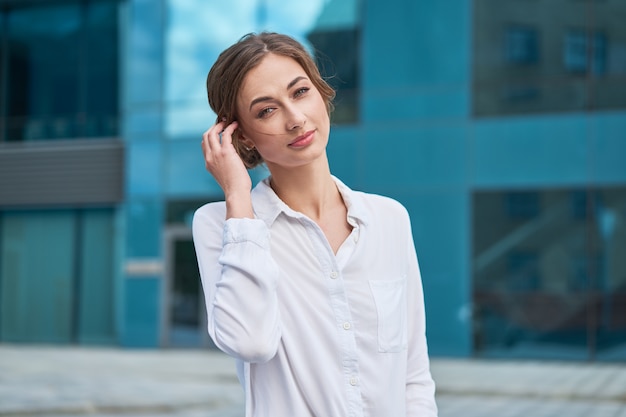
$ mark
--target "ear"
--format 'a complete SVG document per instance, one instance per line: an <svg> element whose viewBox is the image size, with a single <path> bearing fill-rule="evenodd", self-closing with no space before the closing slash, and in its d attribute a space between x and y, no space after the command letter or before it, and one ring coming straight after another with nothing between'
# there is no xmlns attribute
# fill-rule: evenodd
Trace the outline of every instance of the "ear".
<svg viewBox="0 0 626 417"><path fill-rule="evenodd" d="M240 142L244 145L244 147L251 149L255 146L253 142L245 136L241 130L242 129L237 129L238 138Z"/></svg>

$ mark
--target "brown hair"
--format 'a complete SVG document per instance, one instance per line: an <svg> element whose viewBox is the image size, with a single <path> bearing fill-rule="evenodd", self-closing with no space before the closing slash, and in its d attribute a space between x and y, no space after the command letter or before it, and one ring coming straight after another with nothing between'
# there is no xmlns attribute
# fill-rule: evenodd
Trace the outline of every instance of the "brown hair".
<svg viewBox="0 0 626 417"><path fill-rule="evenodd" d="M206 84L209 105L217 115L218 120L225 119L228 124L237 119L237 112L236 108L238 92L247 73L258 65L267 54L271 53L291 58L300 64L325 101L329 116L333 109L332 101L335 96L335 92L322 77L312 57L300 43L287 35L267 32L257 34L251 33L244 36L237 42L222 52L208 73ZM256 149L247 149L235 134L233 141L234 146L247 168L253 168L264 161Z"/></svg>

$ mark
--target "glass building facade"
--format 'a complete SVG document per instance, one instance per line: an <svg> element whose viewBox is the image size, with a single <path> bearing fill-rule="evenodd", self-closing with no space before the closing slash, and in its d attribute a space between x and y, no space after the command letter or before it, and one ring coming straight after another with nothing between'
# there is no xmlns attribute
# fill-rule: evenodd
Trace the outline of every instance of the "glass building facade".
<svg viewBox="0 0 626 417"><path fill-rule="evenodd" d="M338 93L328 149L332 172L353 188L394 197L409 209L424 282L429 345L432 355L597 360L626 360L626 35L626 4L619 0L441 0L436 2L353 0L303 0L284 2L268 0L49 0L0 2L0 342L108 344L150 347L208 347L203 302L190 229L192 213L199 205L223 198L219 187L205 170L198 138L216 120L206 101L205 76L219 52L246 33L267 30L287 33L305 43ZM254 182L268 174L262 167L251 172Z"/></svg>
<svg viewBox="0 0 626 417"><path fill-rule="evenodd" d="M119 3L111 0L51 2L0 1L0 342L112 344L118 340L116 313L120 277L115 268L122 258L117 255L119 212L123 199L123 147L119 134L120 41L119 34Z"/></svg>
<svg viewBox="0 0 626 417"><path fill-rule="evenodd" d="M117 1L45 2L40 5L30 5L26 2L7 4L1 15L2 27L3 98L2 103L3 128L0 132L0 140L6 142L116 136L118 132L118 66L119 50Z"/></svg>
<svg viewBox="0 0 626 417"><path fill-rule="evenodd" d="M472 189L473 353L488 357L512 356L610 360L626 358L626 257L626 188L623 182L626 135L623 120L626 103L626 28L622 23L626 17L626 4L622 1L579 1L565 0L536 2L479 0L474 2L472 112L479 133L475 139L495 147L483 152L492 154L491 167L481 166L486 181Z"/></svg>

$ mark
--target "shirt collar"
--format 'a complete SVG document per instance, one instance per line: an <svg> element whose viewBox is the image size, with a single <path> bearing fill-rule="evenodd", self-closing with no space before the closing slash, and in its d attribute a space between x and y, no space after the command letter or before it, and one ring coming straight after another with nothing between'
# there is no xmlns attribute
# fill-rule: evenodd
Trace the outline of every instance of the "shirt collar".
<svg viewBox="0 0 626 417"><path fill-rule="evenodd" d="M295 211L288 206L280 199L269 185L270 177L267 177L256 185L251 194L254 211L256 217L265 221L268 226L271 226L278 216L282 213L291 217L297 218L301 218L305 217L302 213ZM332 176L345 203L348 211L348 221L354 226L353 222L366 225L368 218L362 198L361 193L352 190L337 178Z"/></svg>

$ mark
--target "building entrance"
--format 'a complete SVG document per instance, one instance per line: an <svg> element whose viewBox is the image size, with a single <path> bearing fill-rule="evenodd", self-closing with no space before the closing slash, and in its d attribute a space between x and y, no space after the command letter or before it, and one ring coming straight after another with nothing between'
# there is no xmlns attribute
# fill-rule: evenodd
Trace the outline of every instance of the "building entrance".
<svg viewBox="0 0 626 417"><path fill-rule="evenodd" d="M206 331L206 312L195 252L190 228L181 225L168 227L165 234L165 256L166 274L163 304L164 327L162 345L166 347L187 348L214 347Z"/></svg>

